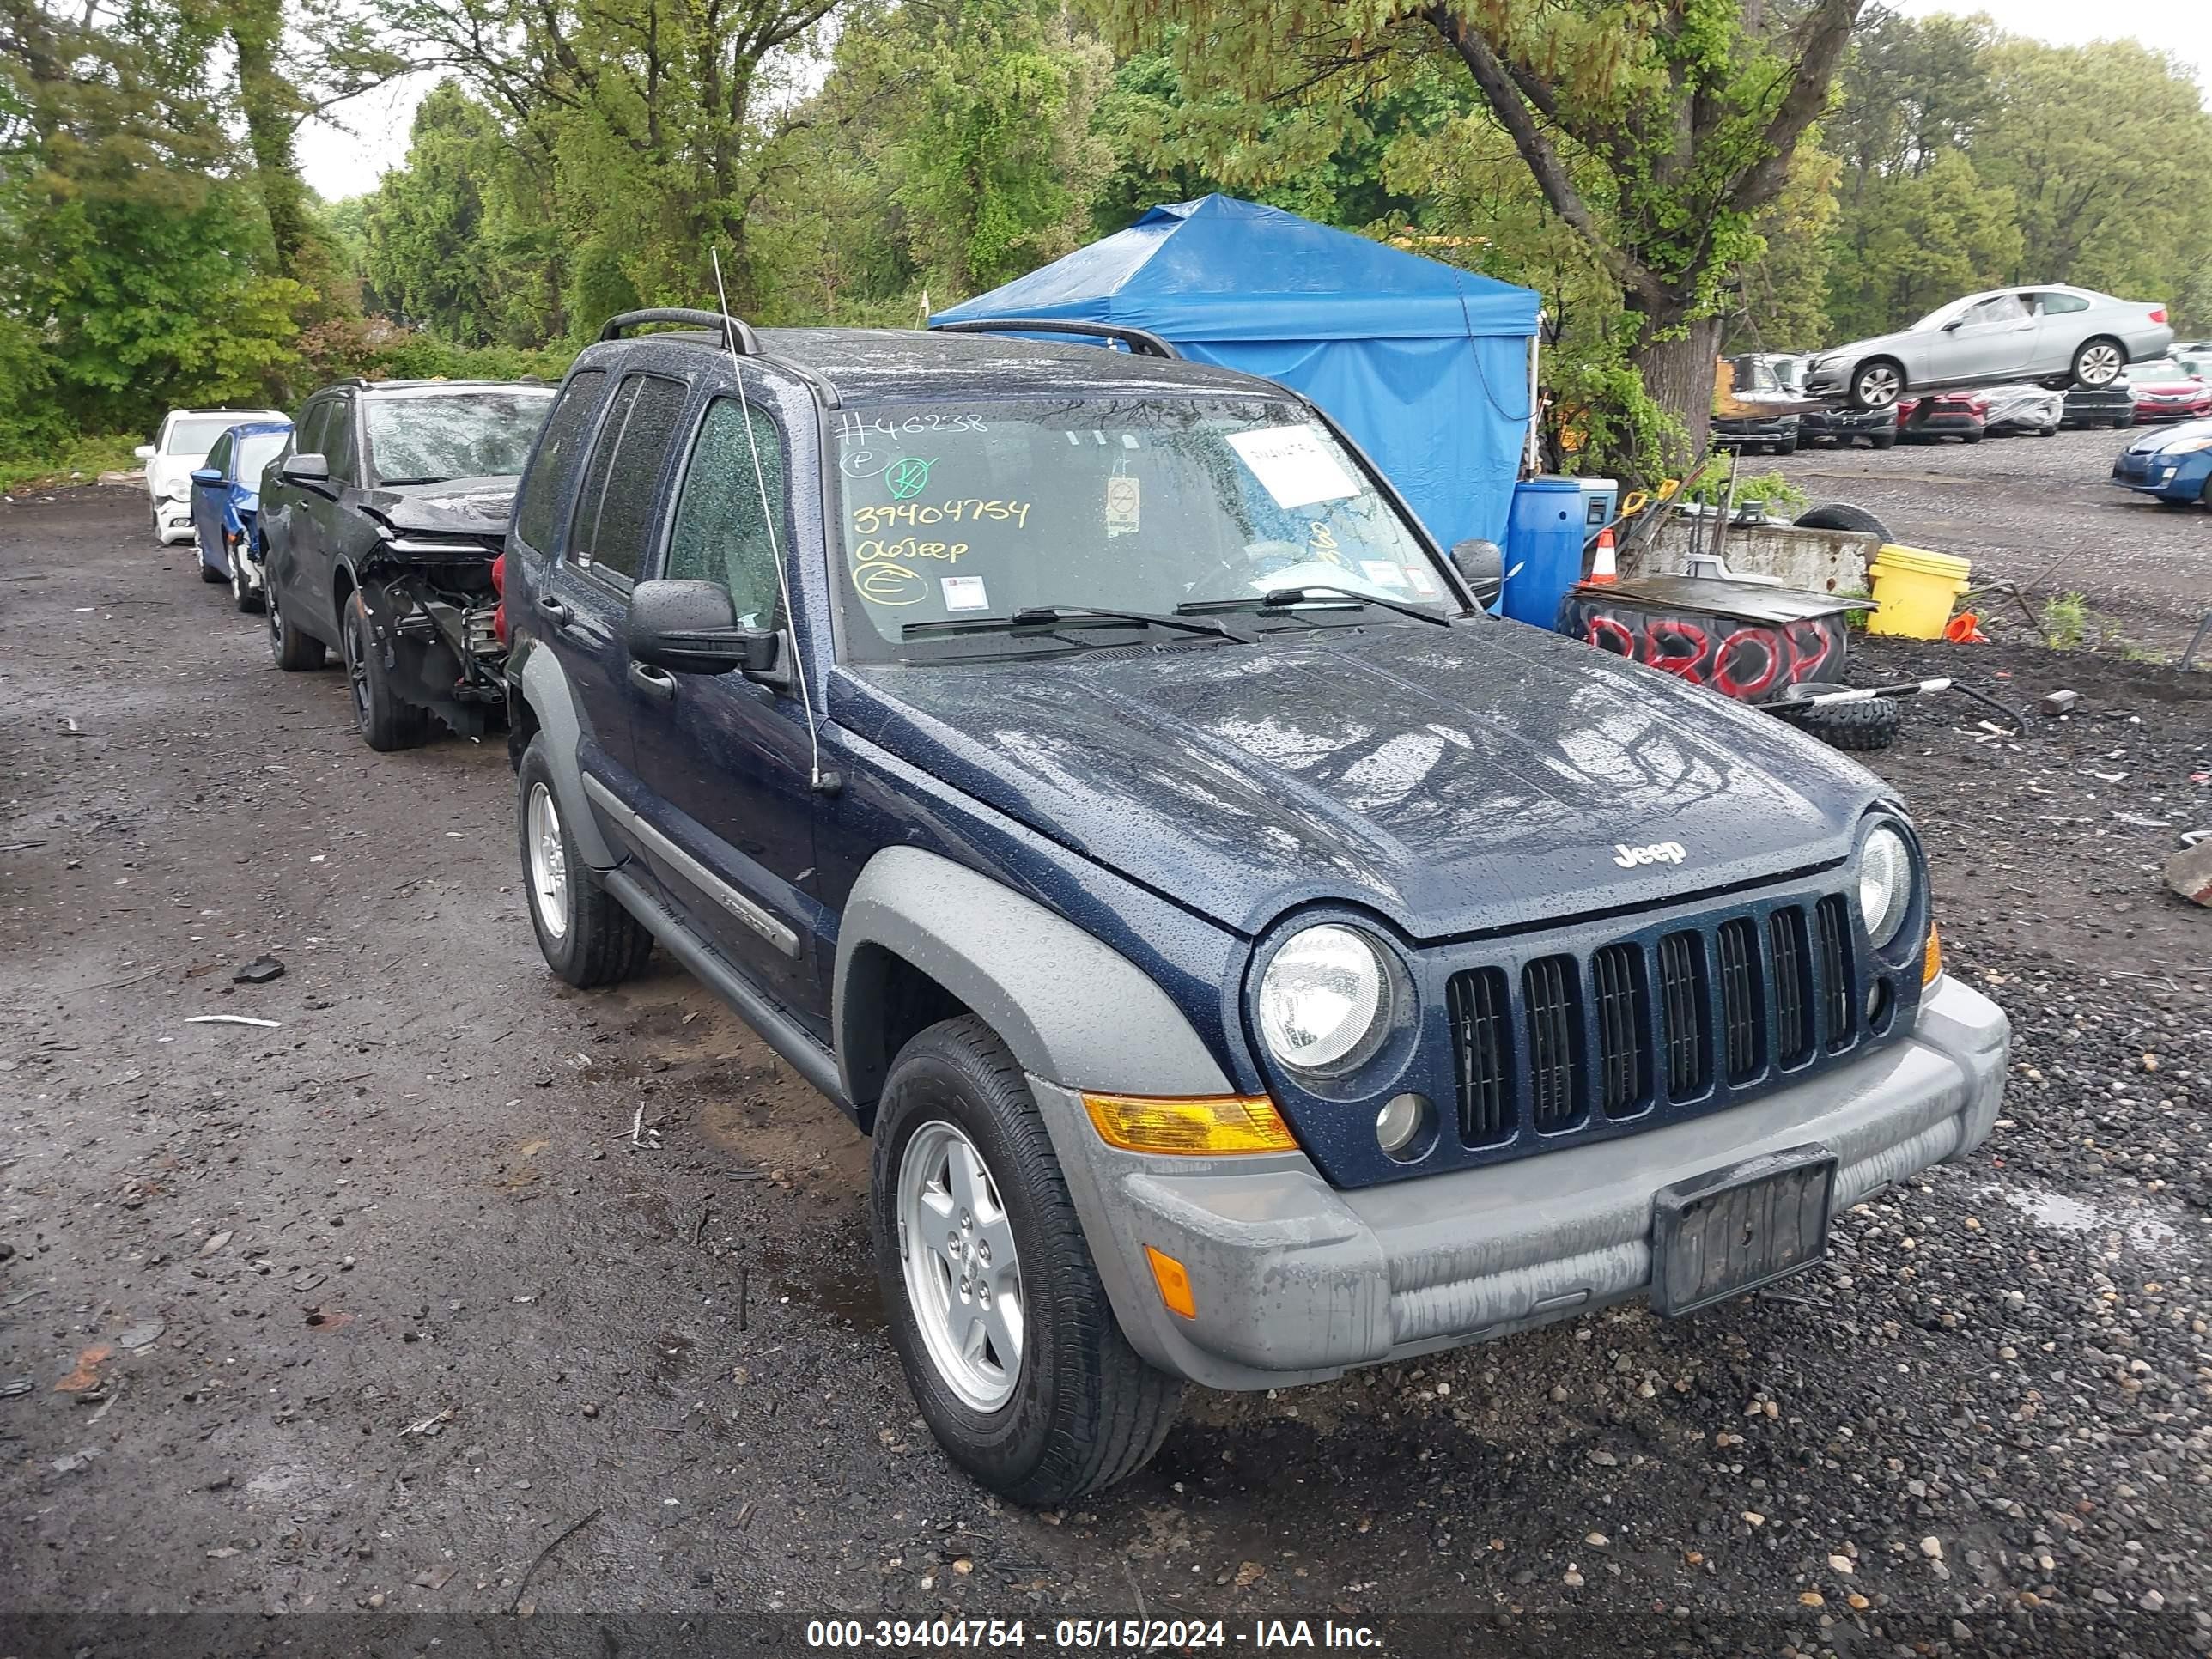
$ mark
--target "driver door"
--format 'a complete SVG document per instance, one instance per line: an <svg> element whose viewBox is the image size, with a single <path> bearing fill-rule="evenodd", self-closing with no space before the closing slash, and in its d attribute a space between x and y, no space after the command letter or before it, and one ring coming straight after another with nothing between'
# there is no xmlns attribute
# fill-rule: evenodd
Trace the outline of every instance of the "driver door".
<svg viewBox="0 0 2212 1659"><path fill-rule="evenodd" d="M722 952L824 1042L829 1038L827 981L814 948L827 923L817 895L808 721L795 682L775 687L732 674L676 674L634 664L630 669L635 763L645 817L656 832L642 848L664 886L684 899L689 918ZM791 549L786 441L774 417L762 405L721 396L708 401L690 445L657 574L714 582L727 591L738 624L787 629L777 559ZM782 660L793 675L803 671L786 631Z"/></svg>
<svg viewBox="0 0 2212 1659"><path fill-rule="evenodd" d="M227 565L222 521L223 501L228 490L234 450L234 434L227 430L216 441L198 471L216 472L223 482L204 483L195 477L191 481L191 510L195 548L203 563L208 562L211 553Z"/></svg>
<svg viewBox="0 0 2212 1659"><path fill-rule="evenodd" d="M1970 307L1945 335L1936 359L1937 377L1945 383L1966 386L1995 385L2026 374L2032 359L2039 323L2018 295L1999 295Z"/></svg>

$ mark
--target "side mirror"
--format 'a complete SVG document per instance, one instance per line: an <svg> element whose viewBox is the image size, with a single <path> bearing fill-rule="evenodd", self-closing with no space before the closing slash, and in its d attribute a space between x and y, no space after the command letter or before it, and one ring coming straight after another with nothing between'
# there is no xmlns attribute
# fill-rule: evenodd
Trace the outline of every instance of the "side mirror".
<svg viewBox="0 0 2212 1659"><path fill-rule="evenodd" d="M750 679L775 683L780 680L781 636L777 630L736 626L730 593L717 583L692 580L659 580L639 583L631 593L626 630L628 652L634 661L680 673L718 674L736 672Z"/></svg>
<svg viewBox="0 0 2212 1659"><path fill-rule="evenodd" d="M1450 562L1472 592L1476 602L1486 610L1494 606L1501 592L1504 576L1504 555L1498 544L1483 538L1469 538L1455 544L1449 550Z"/></svg>
<svg viewBox="0 0 2212 1659"><path fill-rule="evenodd" d="M193 471L190 475L193 484L210 487L223 484L227 481L222 471L210 467L202 467Z"/></svg>
<svg viewBox="0 0 2212 1659"><path fill-rule="evenodd" d="M285 458L280 468L280 476L286 481L302 484L325 483L330 480L330 468L325 456L317 453L298 453Z"/></svg>
<svg viewBox="0 0 2212 1659"><path fill-rule="evenodd" d="M135 458L142 461L153 459L157 453L155 446L149 444L141 444L135 447L133 453Z"/></svg>
<svg viewBox="0 0 2212 1659"><path fill-rule="evenodd" d="M1953 319L1942 325L1941 331L1948 333L1954 331L1962 326L1966 319L1963 316Z"/></svg>

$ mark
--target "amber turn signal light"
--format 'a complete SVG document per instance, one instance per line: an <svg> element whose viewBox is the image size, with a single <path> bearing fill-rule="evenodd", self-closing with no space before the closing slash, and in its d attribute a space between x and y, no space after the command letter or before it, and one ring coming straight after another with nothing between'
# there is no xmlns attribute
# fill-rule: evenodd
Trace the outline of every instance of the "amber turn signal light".
<svg viewBox="0 0 2212 1659"><path fill-rule="evenodd" d="M1140 1152L1206 1156L1291 1151L1298 1145L1270 1098L1265 1096L1165 1098L1133 1097L1085 1094L1083 1098L1092 1123L1103 1140L1120 1149Z"/></svg>
<svg viewBox="0 0 2212 1659"><path fill-rule="evenodd" d="M1925 949L1923 962L1923 986L1929 983L1942 973L1943 965L1940 936L1936 927L1931 924Z"/></svg>
<svg viewBox="0 0 2212 1659"><path fill-rule="evenodd" d="M1164 1305L1171 1311L1185 1318L1194 1319L1196 1316L1194 1299L1188 1272L1182 1262L1147 1244L1144 1249Z"/></svg>

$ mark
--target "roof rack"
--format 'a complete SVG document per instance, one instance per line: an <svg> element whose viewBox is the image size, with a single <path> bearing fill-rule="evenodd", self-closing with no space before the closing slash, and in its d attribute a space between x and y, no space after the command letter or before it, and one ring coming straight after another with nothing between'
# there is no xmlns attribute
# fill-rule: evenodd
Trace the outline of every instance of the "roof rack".
<svg viewBox="0 0 2212 1659"><path fill-rule="evenodd" d="M648 324L665 323L734 333L737 350L744 356L761 356L757 337L750 325L741 319L719 313L691 308L654 307L624 313L608 319L599 337L601 341L615 340Z"/></svg>
<svg viewBox="0 0 2212 1659"><path fill-rule="evenodd" d="M998 318L956 320L930 325L931 332L992 332L1058 333L1092 337L1127 345L1132 353L1176 361L1182 360L1181 351L1159 335L1140 328L1074 319L1050 319Z"/></svg>
<svg viewBox="0 0 2212 1659"><path fill-rule="evenodd" d="M671 323L713 331L720 342L728 343L734 335L734 352L786 372L805 385L823 410L835 410L842 406L842 396L833 383L816 371L802 364L763 351L756 331L742 319L717 312L688 308L651 308L617 314L605 323L599 337L602 342L620 338L626 332L651 323Z"/></svg>

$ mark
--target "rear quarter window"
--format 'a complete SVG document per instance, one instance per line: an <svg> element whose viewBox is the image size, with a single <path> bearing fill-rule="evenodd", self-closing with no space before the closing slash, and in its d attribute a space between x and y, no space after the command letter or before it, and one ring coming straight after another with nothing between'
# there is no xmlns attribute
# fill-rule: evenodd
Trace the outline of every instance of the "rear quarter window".
<svg viewBox="0 0 2212 1659"><path fill-rule="evenodd" d="M573 376L550 418L522 483L516 520L516 535L528 547L541 551L549 550L582 453L583 443L605 391L607 376L604 370L584 370Z"/></svg>

